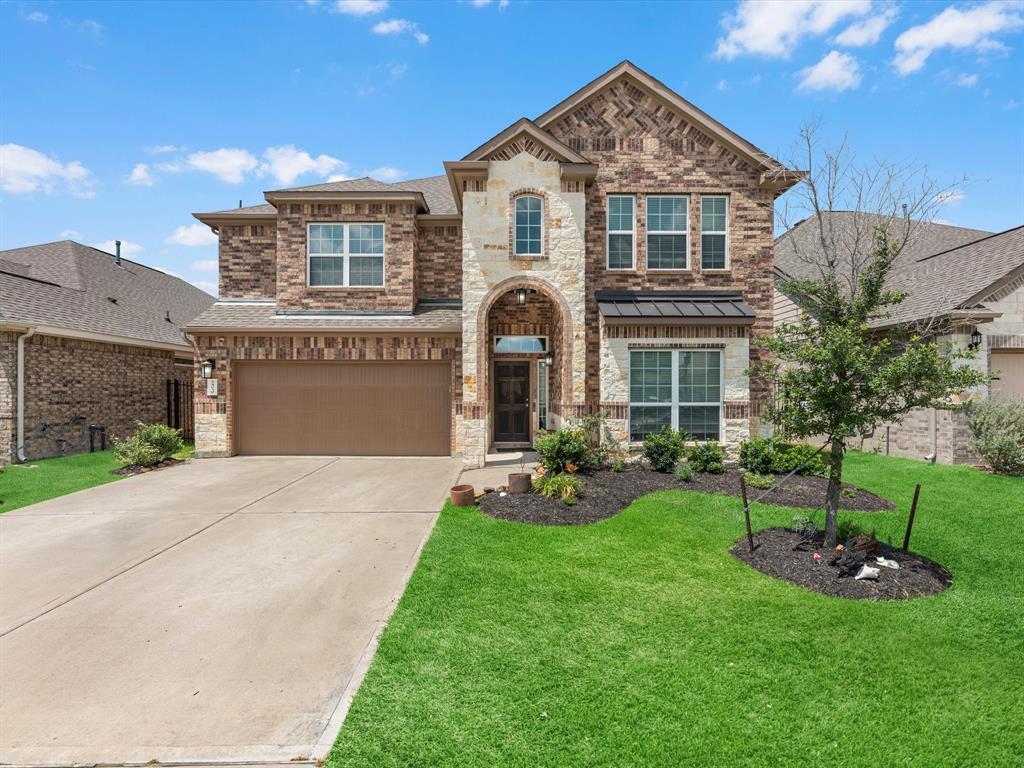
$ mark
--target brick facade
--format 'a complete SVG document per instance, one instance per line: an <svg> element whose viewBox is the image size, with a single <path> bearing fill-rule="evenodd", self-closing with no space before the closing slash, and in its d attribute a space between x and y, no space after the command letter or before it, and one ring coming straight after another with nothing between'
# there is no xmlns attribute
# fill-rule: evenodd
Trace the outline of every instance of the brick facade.
<svg viewBox="0 0 1024 768"><path fill-rule="evenodd" d="M416 300L439 299L460 300L462 295L462 231L461 222L453 220L442 224L430 222L417 222L415 278Z"/></svg>
<svg viewBox="0 0 1024 768"><path fill-rule="evenodd" d="M224 298L272 298L276 296L277 262L277 234L276 221L270 220L258 223L239 225L224 225L219 228L219 295Z"/></svg>
<svg viewBox="0 0 1024 768"><path fill-rule="evenodd" d="M191 368L175 367L175 352L43 335L34 335L25 341L25 452L29 459L88 451L88 425L106 426L108 438L124 437L134 430L136 422L166 423L166 380L171 379L191 379ZM0 338L0 452L7 457L16 449L16 333L2 333Z"/></svg>
<svg viewBox="0 0 1024 768"><path fill-rule="evenodd" d="M336 361L349 360L440 360L451 361L453 374L452 407L452 449L455 450L456 417L462 410L461 373L461 343L456 335L413 335L406 334L384 335L333 334L313 336L305 335L203 335L194 337L201 360L211 359L215 360L215 376L218 381L218 396L207 396L206 382L197 368L195 375L196 421L196 456L201 457L228 456L235 453L232 388L232 365L233 361L286 360Z"/></svg>

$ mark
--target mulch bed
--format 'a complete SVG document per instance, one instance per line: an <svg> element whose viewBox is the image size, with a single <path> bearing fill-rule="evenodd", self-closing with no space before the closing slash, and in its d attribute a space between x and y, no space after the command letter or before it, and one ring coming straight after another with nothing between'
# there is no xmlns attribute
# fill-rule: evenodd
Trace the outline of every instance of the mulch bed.
<svg viewBox="0 0 1024 768"><path fill-rule="evenodd" d="M730 467L723 475L699 474L689 484L678 480L671 474L660 473L641 467L632 467L620 472L604 470L580 476L584 487L577 504L570 506L559 500L549 499L534 493L501 496L496 491L480 497L479 507L487 515L504 520L545 525L574 525L594 523L616 515L636 499L654 491L672 489L722 494L740 497L739 471ZM749 500L759 499L763 503L789 507L814 509L823 508L827 483L826 478L811 476L792 476L785 484L766 491L748 488ZM841 495L840 508L853 511L883 511L895 508L891 502L850 485L843 484L853 492L853 496Z"/></svg>
<svg viewBox="0 0 1024 768"><path fill-rule="evenodd" d="M120 475L132 475L141 474L185 463L187 460L181 459L169 458L156 464L148 466L132 465L111 471L111 474Z"/></svg>
<svg viewBox="0 0 1024 768"><path fill-rule="evenodd" d="M820 533L810 542L797 549L793 549L803 538L801 534L783 528L770 528L754 533L755 550L751 555L746 537L738 541L730 551L740 561L772 577L824 594L843 598L880 601L908 599L941 593L951 586L952 577L948 571L936 563L912 553L905 553L882 542L878 542L878 551L864 559L866 564L879 569L878 580L855 580L853 576L839 577L839 567L829 564L833 552L823 548L824 534ZM896 561L900 567L896 570L878 566L875 555ZM816 563L813 556L816 552L822 555L822 561Z"/></svg>

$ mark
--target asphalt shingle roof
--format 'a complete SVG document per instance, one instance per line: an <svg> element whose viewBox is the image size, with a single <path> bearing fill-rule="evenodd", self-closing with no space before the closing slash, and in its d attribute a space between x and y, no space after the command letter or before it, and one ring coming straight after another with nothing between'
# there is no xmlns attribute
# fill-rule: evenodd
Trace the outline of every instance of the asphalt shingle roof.
<svg viewBox="0 0 1024 768"><path fill-rule="evenodd" d="M370 329L403 330L421 330L462 331L462 312L459 306L437 306L421 303L412 315L336 314L281 314L273 302L222 301L213 305L189 323L188 332L201 332L205 330L229 330L236 329L285 331L306 329L341 330L366 330Z"/></svg>
<svg viewBox="0 0 1024 768"><path fill-rule="evenodd" d="M457 212L448 179L445 175L434 176L397 182L387 183L367 177L330 182L291 188L275 191L282 192L392 192L399 191L418 192L422 194L431 214L453 214Z"/></svg>
<svg viewBox="0 0 1024 768"><path fill-rule="evenodd" d="M123 258L121 267L117 266L112 254L68 240L0 252L0 320L17 324L54 326L73 330L124 337L142 342L187 345L182 329L190 320L215 302L214 298L181 279ZM172 321L164 320L168 310Z"/></svg>

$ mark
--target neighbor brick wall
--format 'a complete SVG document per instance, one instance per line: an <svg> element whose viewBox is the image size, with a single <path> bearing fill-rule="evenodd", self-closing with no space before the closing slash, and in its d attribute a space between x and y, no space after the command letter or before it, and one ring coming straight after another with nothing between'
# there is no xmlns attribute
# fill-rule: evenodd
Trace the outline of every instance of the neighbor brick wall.
<svg viewBox="0 0 1024 768"><path fill-rule="evenodd" d="M942 409L916 408L909 412L901 424L880 425L871 437L851 439L850 445L865 451L875 451L884 454L923 460L934 452L936 462L940 464L959 464L976 462L980 458L969 450L971 432L966 413ZM888 442L885 435L887 425L889 429Z"/></svg>
<svg viewBox="0 0 1024 768"><path fill-rule="evenodd" d="M416 289L416 299L441 299L462 300L462 233L461 222L453 221L442 224L427 222L417 222L416 259L415 279Z"/></svg>
<svg viewBox="0 0 1024 768"><path fill-rule="evenodd" d="M73 417L83 416L86 429L91 424L106 426L108 438L127 436L135 427L135 422L162 423L166 421L166 379L190 377L191 371L174 367L175 353L168 351L38 335L25 340L25 416L26 454L30 459L88 450L88 432L78 425L67 426ZM31 437L42 421L50 425L40 436Z"/></svg>
<svg viewBox="0 0 1024 768"><path fill-rule="evenodd" d="M276 220L270 220L256 223L240 225L227 225L219 227L219 295L223 298L272 298L276 295L277 247Z"/></svg>
<svg viewBox="0 0 1024 768"><path fill-rule="evenodd" d="M367 335L337 334L310 336L304 335L287 335L203 334L195 337L200 359L214 359L219 392L215 398L206 395L206 382L197 368L195 372L196 456L202 457L234 455L233 433L232 362L238 360L311 360L315 361L350 360L446 360L452 361L452 449L455 449L455 418L462 408L461 344L457 335Z"/></svg>
<svg viewBox="0 0 1024 768"><path fill-rule="evenodd" d="M285 310L329 310L334 309L384 311L407 313L412 312L415 302L415 276L414 255L416 230L415 205L411 203L311 202L283 202L278 205L277 260L277 298L279 308ZM307 225L311 222L359 223L385 222L384 288L316 288L307 286Z"/></svg>
<svg viewBox="0 0 1024 768"><path fill-rule="evenodd" d="M597 177L587 185L586 239L587 247L586 297L587 407L596 408L599 401L599 349L598 312L594 296L596 290L738 290L758 315L750 332L751 338L772 333L773 270L772 193L758 188L759 172L625 78L619 80L573 111L546 128L559 139L598 165ZM646 270L646 194L689 194L690 198L689 270L651 273ZM606 195L619 193L636 195L636 270L625 272L606 270ZM700 194L726 194L729 199L729 270L702 273L699 262ZM751 381L752 409L756 418L766 399L766 390L762 382ZM750 353L752 363L764 354L752 347Z"/></svg>

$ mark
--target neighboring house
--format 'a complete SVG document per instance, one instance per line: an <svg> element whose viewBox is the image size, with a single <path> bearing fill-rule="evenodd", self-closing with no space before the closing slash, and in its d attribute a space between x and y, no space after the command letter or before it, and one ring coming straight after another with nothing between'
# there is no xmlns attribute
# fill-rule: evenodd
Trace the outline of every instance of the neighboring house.
<svg viewBox="0 0 1024 768"><path fill-rule="evenodd" d="M166 422L172 381L192 383L193 351L181 327L214 302L214 298L178 278L90 247L67 240L0 252L0 462L88 450L89 426L105 427L107 437L123 437L133 429L134 421Z"/></svg>
<svg viewBox="0 0 1024 768"><path fill-rule="evenodd" d="M906 299L894 309L892 316L876 323L880 330L904 323L920 329L940 341L965 347L976 343L976 366L997 376L990 385L968 394L972 397L1024 398L1024 226L997 234L936 223L914 222L912 234L895 261L887 287L906 293ZM885 424L863 439L863 449L951 464L975 460L969 449L970 432L965 413L957 410L914 409L901 424ZM776 270L775 325L797 322L800 313L795 303L779 289L788 277L813 277L816 269L809 263L820 250L817 243L819 228L814 220L808 218L777 239L775 249ZM827 213L827 232L842 233L857 229L852 212Z"/></svg>
<svg viewBox="0 0 1024 768"><path fill-rule="evenodd" d="M624 446L667 424L699 438L721 440L731 451L757 427L766 392L744 372L759 355L750 338L772 332L772 214L774 200L800 177L630 63L623 62L535 119L522 118L458 160L444 163L445 175L390 184L362 178L267 192L265 205L195 215L220 236L220 301L187 326L216 380L196 386L197 455L266 454L453 454L479 466L492 448L529 446L540 429L551 429L589 413L607 413L609 428Z"/></svg>

